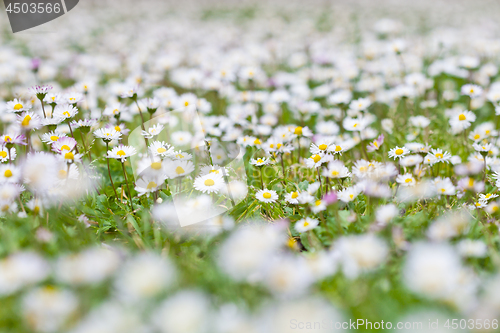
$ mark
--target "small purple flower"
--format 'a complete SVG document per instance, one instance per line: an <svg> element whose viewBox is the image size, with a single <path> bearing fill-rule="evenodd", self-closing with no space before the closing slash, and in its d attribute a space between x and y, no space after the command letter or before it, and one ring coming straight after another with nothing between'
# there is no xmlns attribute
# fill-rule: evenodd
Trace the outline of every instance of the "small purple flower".
<svg viewBox="0 0 500 333"><path fill-rule="evenodd" d="M327 205L330 205L338 201L338 198L336 192L332 191L330 192L329 192L324 195L322 200L326 202Z"/></svg>

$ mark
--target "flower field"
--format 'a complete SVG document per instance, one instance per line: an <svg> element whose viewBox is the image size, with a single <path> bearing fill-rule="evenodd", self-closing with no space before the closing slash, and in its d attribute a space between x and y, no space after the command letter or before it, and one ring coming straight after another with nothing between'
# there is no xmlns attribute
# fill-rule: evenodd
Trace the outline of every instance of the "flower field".
<svg viewBox="0 0 500 333"><path fill-rule="evenodd" d="M492 1L310 1L234 2L88 1L59 19L32 30L13 34L5 21L0 26L0 333L226 333L361 332L498 332L500 316L500 137L500 46L499 3Z"/></svg>

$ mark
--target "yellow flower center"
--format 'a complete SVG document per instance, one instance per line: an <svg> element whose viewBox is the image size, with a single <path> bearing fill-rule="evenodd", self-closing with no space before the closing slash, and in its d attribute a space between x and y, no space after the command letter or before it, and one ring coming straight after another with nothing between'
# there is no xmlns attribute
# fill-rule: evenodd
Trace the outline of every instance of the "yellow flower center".
<svg viewBox="0 0 500 333"><path fill-rule="evenodd" d="M7 142L11 142L12 140L13 139L9 136L7 134L4 138L4 141Z"/></svg>
<svg viewBox="0 0 500 333"><path fill-rule="evenodd" d="M61 169L60 171L59 169L58 176L61 180L62 179L66 178L67 172L67 171Z"/></svg>
<svg viewBox="0 0 500 333"><path fill-rule="evenodd" d="M349 195L350 199L353 199L354 195L352 194Z"/></svg>
<svg viewBox="0 0 500 333"><path fill-rule="evenodd" d="M321 160L321 156L319 155L313 155L311 158L313 159L315 163L317 163Z"/></svg>
<svg viewBox="0 0 500 333"><path fill-rule="evenodd" d="M63 112L63 115L67 116L65 117L70 117L70 113L67 111Z"/></svg>
<svg viewBox="0 0 500 333"><path fill-rule="evenodd" d="M67 151L71 150L69 146L68 145L64 145L59 149L64 150L69 150Z"/></svg>
<svg viewBox="0 0 500 333"><path fill-rule="evenodd" d="M341 146L337 145L335 148L335 151L338 152L342 150Z"/></svg>
<svg viewBox="0 0 500 333"><path fill-rule="evenodd" d="M160 170L162 165L160 161L158 162L154 162L151 164L151 168L156 170Z"/></svg>
<svg viewBox="0 0 500 333"><path fill-rule="evenodd" d="M117 153L118 156L124 156L127 154L123 151L125 150L119 150Z"/></svg>
<svg viewBox="0 0 500 333"><path fill-rule="evenodd" d="M163 153L167 151L165 148L161 147L162 148L158 148L157 151L159 153Z"/></svg>
<svg viewBox="0 0 500 333"><path fill-rule="evenodd" d="M175 170L178 175L183 174L185 171L182 167L178 166Z"/></svg>
<svg viewBox="0 0 500 333"><path fill-rule="evenodd" d="M460 114L459 116L459 120L462 121L466 120L466 116L464 114Z"/></svg>
<svg viewBox="0 0 500 333"><path fill-rule="evenodd" d="M207 179L206 181L205 179L204 185L207 186L213 186L215 183L213 179Z"/></svg>
<svg viewBox="0 0 500 333"><path fill-rule="evenodd" d="M150 189L152 189L157 187L157 184L154 182L152 181L148 183L147 187L148 191Z"/></svg>
<svg viewBox="0 0 500 333"><path fill-rule="evenodd" d="M65 154L64 157L66 159L73 160L74 158L74 154L71 152L69 152Z"/></svg>
<svg viewBox="0 0 500 333"><path fill-rule="evenodd" d="M264 198L266 199L270 199L272 195L270 195L272 194L268 192L264 192L263 195Z"/></svg>
<svg viewBox="0 0 500 333"><path fill-rule="evenodd" d="M412 180L411 178L407 178L405 181L405 183L409 183L413 181Z"/></svg>
<svg viewBox="0 0 500 333"><path fill-rule="evenodd" d="M472 187L474 184L474 179L470 178L469 177L469 182L468 183L469 187Z"/></svg>
<svg viewBox="0 0 500 333"><path fill-rule="evenodd" d="M115 126L114 129L118 132L122 131L120 130L122 129L118 126Z"/></svg>
<svg viewBox="0 0 500 333"><path fill-rule="evenodd" d="M60 138L58 136L52 135L54 136L50 136L50 140L52 141L56 141Z"/></svg>
<svg viewBox="0 0 500 333"><path fill-rule="evenodd" d="M189 103L188 101L185 101L184 104L186 107L190 104Z"/></svg>
<svg viewBox="0 0 500 333"><path fill-rule="evenodd" d="M4 173L4 177L9 178L13 176L13 174L11 170L9 169L7 169Z"/></svg>
<svg viewBox="0 0 500 333"><path fill-rule="evenodd" d="M23 105L19 103L18 103L14 106L14 110L19 110L23 108Z"/></svg>
<svg viewBox="0 0 500 333"><path fill-rule="evenodd" d="M442 153L438 153L434 155L439 158L443 158L443 154Z"/></svg>
<svg viewBox="0 0 500 333"><path fill-rule="evenodd" d="M399 148L397 149L396 149L395 153L396 155L400 155L404 153L404 150Z"/></svg>
<svg viewBox="0 0 500 333"><path fill-rule="evenodd" d="M0 151L0 157L5 158L7 157L7 152L5 151Z"/></svg>
<svg viewBox="0 0 500 333"><path fill-rule="evenodd" d="M294 134L299 135L301 135L303 131L303 128L299 126L300 127L296 127L294 131Z"/></svg>
<svg viewBox="0 0 500 333"><path fill-rule="evenodd" d="M481 135L477 134L475 136L474 134L474 139L477 140L481 137L479 136Z"/></svg>
<svg viewBox="0 0 500 333"><path fill-rule="evenodd" d="M317 206L321 205L321 200L318 200L315 202L315 206Z"/></svg>
<svg viewBox="0 0 500 333"><path fill-rule="evenodd" d="M254 144L259 145L257 144L261 144L261 140L260 139L256 139L254 142Z"/></svg>
<svg viewBox="0 0 500 333"><path fill-rule="evenodd" d="M294 199L298 197L299 196L298 192L293 192L291 196L292 199Z"/></svg>
<svg viewBox="0 0 500 333"><path fill-rule="evenodd" d="M21 124L23 126L28 126L30 122L31 118L32 119L30 115L26 115L23 120Z"/></svg>
<svg viewBox="0 0 500 333"><path fill-rule="evenodd" d="M326 150L327 149L327 145L326 144L322 144L317 147L321 150Z"/></svg>
<svg viewBox="0 0 500 333"><path fill-rule="evenodd" d="M303 226L306 227L310 224L306 221L304 221Z"/></svg>

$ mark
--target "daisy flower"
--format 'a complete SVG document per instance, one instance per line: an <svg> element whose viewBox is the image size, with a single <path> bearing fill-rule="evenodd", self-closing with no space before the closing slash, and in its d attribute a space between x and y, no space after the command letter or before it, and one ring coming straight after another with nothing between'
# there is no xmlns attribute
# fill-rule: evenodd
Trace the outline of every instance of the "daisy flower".
<svg viewBox="0 0 500 333"><path fill-rule="evenodd" d="M138 162L137 171L138 175L147 175L151 177L155 177L159 178L164 175L164 169L165 163L157 156L145 156Z"/></svg>
<svg viewBox="0 0 500 333"><path fill-rule="evenodd" d="M346 117L343 121L343 126L345 130L350 131L360 131L360 132L364 130L367 124L366 119L361 117L355 119L350 117Z"/></svg>
<svg viewBox="0 0 500 333"><path fill-rule="evenodd" d="M472 84L466 84L461 87L461 93L462 95L466 95L472 98L480 97L483 91L483 90L480 86Z"/></svg>
<svg viewBox="0 0 500 333"><path fill-rule="evenodd" d="M27 143L25 142L26 138L23 134L17 135L12 135L6 134L8 135L4 135L0 136L0 144L2 145L9 144L26 145Z"/></svg>
<svg viewBox="0 0 500 333"><path fill-rule="evenodd" d="M69 164L80 161L83 155L74 153L71 151L67 151L63 150L58 156L59 160L63 161Z"/></svg>
<svg viewBox="0 0 500 333"><path fill-rule="evenodd" d="M293 192L290 192L285 195L285 200L287 203L294 204L298 204L299 202L297 198L299 197L299 192L297 191Z"/></svg>
<svg viewBox="0 0 500 333"><path fill-rule="evenodd" d="M497 202L490 202L492 203L488 203L487 207L485 207L485 211L489 214L494 214L498 212L500 207L499 203Z"/></svg>
<svg viewBox="0 0 500 333"><path fill-rule="evenodd" d="M154 177L142 177L136 180L136 185L134 189L138 192L138 196L141 196L148 193L155 192L156 192L163 183L163 181Z"/></svg>
<svg viewBox="0 0 500 333"><path fill-rule="evenodd" d="M346 146L345 145L341 143L342 144L331 144L329 147L328 152L330 152L336 154L340 154L340 155L346 150Z"/></svg>
<svg viewBox="0 0 500 333"><path fill-rule="evenodd" d="M439 195L455 195L455 191L456 191L455 187L451 181L450 178L442 178L438 177L433 180L438 196Z"/></svg>
<svg viewBox="0 0 500 333"><path fill-rule="evenodd" d="M298 136L310 137L313 136L313 132L306 126L304 127L298 126L293 129L293 134L297 135Z"/></svg>
<svg viewBox="0 0 500 333"><path fill-rule="evenodd" d="M126 158L136 154L137 152L135 148L131 146L126 146L122 144L118 145L120 146L115 147L112 149L107 151L107 158L113 158L119 160L123 163L125 162Z"/></svg>
<svg viewBox="0 0 500 333"><path fill-rule="evenodd" d="M276 191L265 189L261 189L263 190L259 190L255 195L256 199L257 199L262 202L269 203L274 203L279 197Z"/></svg>
<svg viewBox="0 0 500 333"><path fill-rule="evenodd" d="M44 211L42 201L38 198L34 198L32 199L26 203L26 207L30 210L36 215L42 216Z"/></svg>
<svg viewBox="0 0 500 333"><path fill-rule="evenodd" d="M21 126L21 127L24 131L28 131L34 129L38 129L41 125L41 120L40 116L39 116L34 113L29 111L17 116L17 119Z"/></svg>
<svg viewBox="0 0 500 333"><path fill-rule="evenodd" d="M188 145L192 142L193 137L191 133L187 131L177 131L173 133L172 132L171 136L172 144L175 146Z"/></svg>
<svg viewBox="0 0 500 333"><path fill-rule="evenodd" d="M206 165L202 167L201 167L199 175L205 175L211 173L222 174L220 175L224 176L228 175L228 170L224 167L222 167L216 164L212 165Z"/></svg>
<svg viewBox="0 0 500 333"><path fill-rule="evenodd" d="M169 157L173 159L174 160L191 160L192 158L192 154L186 153L188 152L178 151L174 151Z"/></svg>
<svg viewBox="0 0 500 333"><path fill-rule="evenodd" d="M339 199L340 200L346 203L353 201L359 195L361 191L360 191L359 187L355 186L351 187L349 187L338 192L337 195Z"/></svg>
<svg viewBox="0 0 500 333"><path fill-rule="evenodd" d="M84 96L82 93L78 92L70 92L65 94L64 94L61 99L61 103L57 103L60 104L67 103L72 105L76 105L76 104L81 102L84 100Z"/></svg>
<svg viewBox="0 0 500 333"><path fill-rule="evenodd" d="M53 87L49 85L45 85L41 86L37 85L31 88L31 89L36 95L39 100L43 100L46 96L53 88Z"/></svg>
<svg viewBox="0 0 500 333"><path fill-rule="evenodd" d="M101 139L106 142L110 142L112 140L120 140L122 135L121 133L112 128L100 128L93 132L96 137Z"/></svg>
<svg viewBox="0 0 500 333"><path fill-rule="evenodd" d="M109 106L108 106L104 109L103 114L105 116L119 117L121 113L122 113L128 110L128 109L124 104L120 103L114 103Z"/></svg>
<svg viewBox="0 0 500 333"><path fill-rule="evenodd" d="M358 178L362 179L366 178L370 178L375 171L375 163L371 161L367 161L363 159L355 162L353 167L352 168L352 173Z"/></svg>
<svg viewBox="0 0 500 333"><path fill-rule="evenodd" d="M313 229L318 226L319 222L318 220L308 217L305 218L300 220L295 223L294 228L298 233L303 233Z"/></svg>
<svg viewBox="0 0 500 333"><path fill-rule="evenodd" d="M68 136L64 133L56 131L50 131L52 132L44 133L41 138L42 142L46 143L51 144L57 141L60 138Z"/></svg>
<svg viewBox="0 0 500 333"><path fill-rule="evenodd" d="M368 152L370 152L377 151L383 143L384 141L384 136L382 133L378 138L369 144L366 148Z"/></svg>
<svg viewBox="0 0 500 333"><path fill-rule="evenodd" d="M31 104L29 103L27 103L17 98L12 101L7 102L6 105L6 111L9 112L20 112L27 111L31 108Z"/></svg>
<svg viewBox="0 0 500 333"><path fill-rule="evenodd" d="M154 141L150 144L149 149L153 155L157 156L166 157L172 155L174 152L174 148L169 145L168 143L161 141Z"/></svg>
<svg viewBox="0 0 500 333"><path fill-rule="evenodd" d="M4 146L0 146L0 162L5 162L9 161L9 157L11 161L14 161L16 156L17 156L16 149L14 148L10 148L10 158L9 155L9 150L8 148Z"/></svg>
<svg viewBox="0 0 500 333"><path fill-rule="evenodd" d="M307 159L305 160L307 168L316 168L320 166L324 163L327 162L328 158L326 155L316 154L311 156Z"/></svg>
<svg viewBox="0 0 500 333"><path fill-rule="evenodd" d="M405 174L403 175L398 175L396 178L396 182L402 185L403 186L413 186L415 185L415 181L414 177L410 174Z"/></svg>
<svg viewBox="0 0 500 333"><path fill-rule="evenodd" d="M476 120L476 116L473 112L469 111L461 111L463 112L458 112L451 117L449 121L450 126L451 126L458 129L463 130L470 127L472 123Z"/></svg>
<svg viewBox="0 0 500 333"><path fill-rule="evenodd" d="M167 176L171 179L185 176L193 172L195 168L194 169L194 165L191 161L187 160L172 160L174 161L169 161L165 167Z"/></svg>
<svg viewBox="0 0 500 333"><path fill-rule="evenodd" d="M96 125L97 124L97 120L95 119L82 119L78 120L73 120L71 123L71 125L73 129L80 128L80 130L84 133L88 133L92 127Z"/></svg>
<svg viewBox="0 0 500 333"><path fill-rule="evenodd" d="M61 153L71 151L76 147L77 143L77 141L71 137L64 136L59 138L55 141L52 144L52 149L54 152Z"/></svg>
<svg viewBox="0 0 500 333"><path fill-rule="evenodd" d="M21 177L21 170L17 167L11 164L6 164L8 165L0 165L0 183L15 183L19 181Z"/></svg>
<svg viewBox="0 0 500 333"><path fill-rule="evenodd" d="M310 150L311 154L325 154L328 150L331 144L332 144L331 140L327 139L322 139L315 143L311 143Z"/></svg>
<svg viewBox="0 0 500 333"><path fill-rule="evenodd" d="M148 139L152 139L153 137L158 135L163 130L164 126L161 124L156 124L151 127L146 131L141 131L141 133L144 137Z"/></svg>
<svg viewBox="0 0 500 333"><path fill-rule="evenodd" d="M53 117L57 118L68 119L74 117L77 113L78 115L78 109L75 107L69 104L58 104L55 108L54 110Z"/></svg>
<svg viewBox="0 0 500 333"><path fill-rule="evenodd" d="M436 149L431 149L431 156L432 154L435 158L435 162L432 164L439 162L444 162L448 163L452 156L449 152L443 152L442 149L438 148Z"/></svg>
<svg viewBox="0 0 500 333"><path fill-rule="evenodd" d="M371 102L369 98L359 98L359 99L351 101L349 105L349 107L351 110L358 111L365 111L371 104Z"/></svg>
<svg viewBox="0 0 500 333"><path fill-rule="evenodd" d="M478 208L476 209L485 208L487 206L487 202L485 201L480 200L476 202L472 205L472 208Z"/></svg>
<svg viewBox="0 0 500 333"><path fill-rule="evenodd" d="M396 146L396 147L391 149L388 154L389 157L394 159L401 158L409 154L410 152L408 148L404 147L400 147Z"/></svg>
<svg viewBox="0 0 500 333"><path fill-rule="evenodd" d="M482 154L488 154L488 153L492 148L492 144L490 143L483 144L475 143L472 146L476 151L481 153Z"/></svg>
<svg viewBox="0 0 500 333"><path fill-rule="evenodd" d="M202 176L197 177L194 182L194 187L195 189L204 193L217 193L224 187L225 183L223 177L221 173L209 173Z"/></svg>
<svg viewBox="0 0 500 333"><path fill-rule="evenodd" d="M348 168L344 166L343 162L342 162L338 160L334 160L328 164L328 168L325 170L323 170L323 176L331 178L335 178L337 179L349 177L351 176L351 174L348 169Z"/></svg>
<svg viewBox="0 0 500 333"><path fill-rule="evenodd" d="M414 166L419 164L423 162L424 158L420 155L409 155L402 158L401 158L399 162L401 166L406 167Z"/></svg>
<svg viewBox="0 0 500 333"><path fill-rule="evenodd" d="M479 194L480 201L481 200L487 201L492 199L498 197L498 195L493 193L490 193L486 194Z"/></svg>
<svg viewBox="0 0 500 333"><path fill-rule="evenodd" d="M317 200L312 204L311 208L311 211L316 214L316 213L320 213L318 212L322 211L326 210L327 207L325 201L321 200Z"/></svg>
<svg viewBox="0 0 500 333"><path fill-rule="evenodd" d="M252 159L250 159L250 164L254 165L255 166L263 166L267 165L271 163L270 159L266 157L262 158Z"/></svg>

